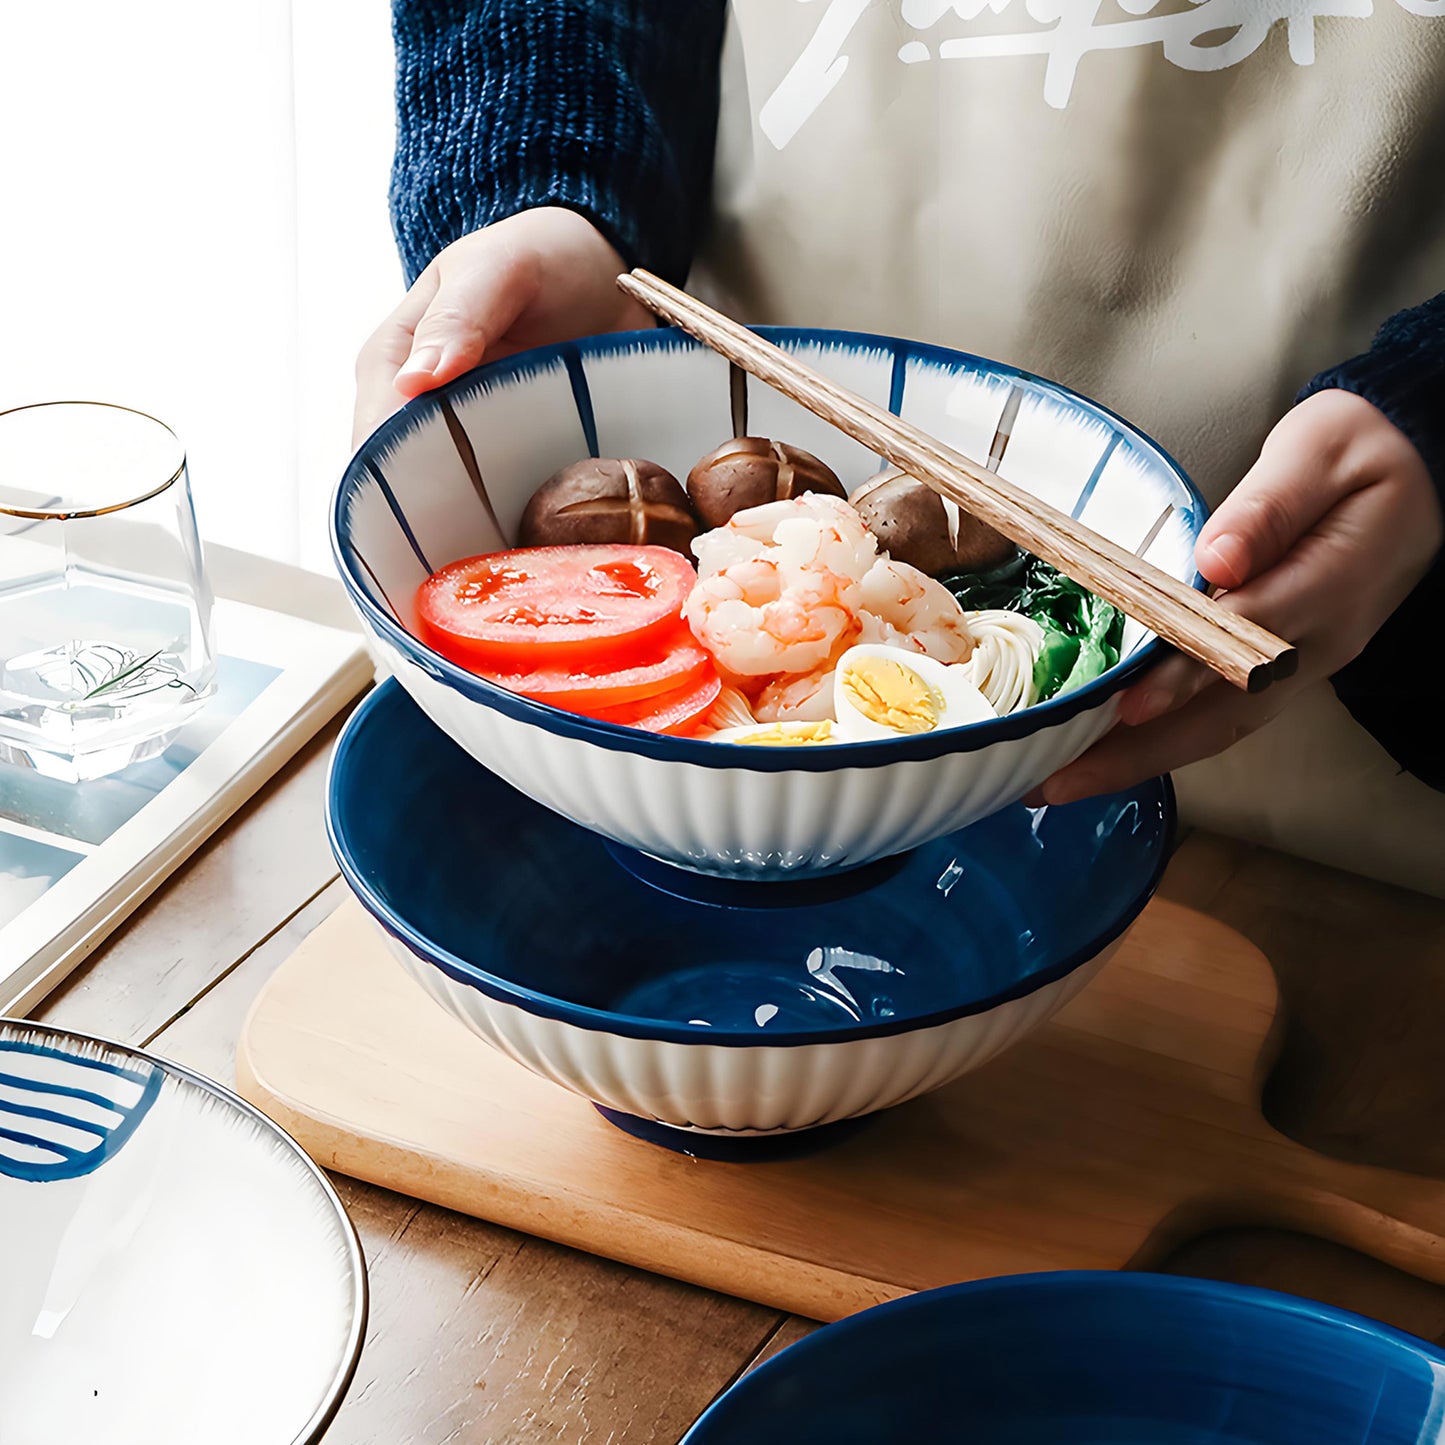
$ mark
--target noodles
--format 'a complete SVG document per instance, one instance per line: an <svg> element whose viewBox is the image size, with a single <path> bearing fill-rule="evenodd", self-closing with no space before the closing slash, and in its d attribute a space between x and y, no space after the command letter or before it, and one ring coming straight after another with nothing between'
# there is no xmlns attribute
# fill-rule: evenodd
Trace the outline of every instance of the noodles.
<svg viewBox="0 0 1445 1445"><path fill-rule="evenodd" d="M718 731L752 725L760 721L755 715L745 695L733 687L724 685L719 696L704 720L697 734L702 738Z"/></svg>
<svg viewBox="0 0 1445 1445"><path fill-rule="evenodd" d="M1004 610L986 610L967 613L966 620L975 640L975 649L968 664L974 685L984 694L1000 716L1030 705L1038 699L1034 679L1034 665L1044 640L1043 629L1032 619L1020 613Z"/></svg>
<svg viewBox="0 0 1445 1445"><path fill-rule="evenodd" d="M1121 612L1037 557L1021 554L1014 562L987 572L949 574L943 580L970 618L998 610L1025 615L1043 629L1042 643L1037 646L1029 705L1075 690L1105 673L1120 661L1124 618Z"/></svg>

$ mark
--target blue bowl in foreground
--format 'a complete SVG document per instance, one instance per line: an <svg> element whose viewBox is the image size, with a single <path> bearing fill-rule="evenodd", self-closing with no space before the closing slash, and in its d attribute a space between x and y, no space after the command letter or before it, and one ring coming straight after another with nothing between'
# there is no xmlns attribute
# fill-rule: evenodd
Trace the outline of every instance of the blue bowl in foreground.
<svg viewBox="0 0 1445 1445"><path fill-rule="evenodd" d="M455 560L512 545L523 509L536 488L560 468L590 455L648 458L683 479L698 460L741 431L800 445L829 464L851 492L879 471L880 458L751 376L740 389L730 363L676 330L603 336L522 354L482 368L413 400L362 445L337 486L331 538L339 573L377 656L433 721L479 761L534 799L625 846L700 872L756 880L825 875L894 855L956 830L1021 798L1107 731L1115 719L1116 695L1159 655L1161 645L1137 622L1126 625L1120 663L1071 693L1003 717L911 737L810 748L762 748L656 735L583 718L514 695L448 661L417 639L413 602L429 572ZM763 334L802 360L972 457L997 459L1001 475L1183 581L1198 585L1192 550L1207 510L1185 475L1160 448L1126 421L1061 386L975 356L894 338L836 331L772 328Z"/></svg>
<svg viewBox="0 0 1445 1445"><path fill-rule="evenodd" d="M705 878L626 853L531 801L477 764L429 723L393 681L363 701L337 743L327 798L330 836L347 883L380 926L396 958L443 1007L500 1050L607 1109L680 1128L727 1135L798 1131L875 1112L943 1085L1004 1050L1073 997L1110 955L1152 894L1167 857L1175 812L1166 780L1069 807L1031 810L1019 805L900 857L836 879L767 885Z"/></svg>
<svg viewBox="0 0 1445 1445"><path fill-rule="evenodd" d="M956 1441L963 1445L1423 1445L1445 1437L1445 1354L1370 1320L1301 1299L1240 1286L1145 1274L1060 1273L996 1279L926 1292L870 1309L816 1332L743 1378L720 1398L685 1438L684 1445L795 1445L802 1440L841 1445Z"/></svg>

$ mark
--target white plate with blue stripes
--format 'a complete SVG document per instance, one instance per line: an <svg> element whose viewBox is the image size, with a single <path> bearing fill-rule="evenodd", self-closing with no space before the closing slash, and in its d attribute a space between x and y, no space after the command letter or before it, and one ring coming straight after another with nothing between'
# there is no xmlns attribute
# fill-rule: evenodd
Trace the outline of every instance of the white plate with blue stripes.
<svg viewBox="0 0 1445 1445"><path fill-rule="evenodd" d="M321 1439L351 1381L367 1316L365 1271L355 1231L327 1178L288 1136L237 1096L179 1065L109 1043L21 1021L0 1020L0 1424L2 1445L181 1445L296 1445Z"/></svg>

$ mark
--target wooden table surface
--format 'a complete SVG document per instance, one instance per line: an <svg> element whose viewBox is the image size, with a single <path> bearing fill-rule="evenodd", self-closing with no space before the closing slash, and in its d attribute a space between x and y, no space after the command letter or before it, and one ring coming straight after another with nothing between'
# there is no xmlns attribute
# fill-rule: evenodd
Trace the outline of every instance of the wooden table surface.
<svg viewBox="0 0 1445 1445"><path fill-rule="evenodd" d="M809 1322L601 1260L339 1177L336 1181L369 1261L372 1315L359 1370L327 1445L434 1445L676 1441L715 1396L748 1368L814 1328ZM1289 1022L1265 1102L1276 1126L1320 1151L1445 1179L1445 1073L1438 1040L1445 1011L1445 903L1197 833L1184 843L1165 880L1165 895L1223 919L1262 947L1280 976ZM322 803L326 764L339 723L322 734L35 1012L38 1019L155 1050L232 1085L236 1037L247 1008L271 973L344 895L324 834ZM1445 1292L1333 1245L1272 1231L1237 1230L1192 1241L1170 1263L1179 1272L1262 1284L1345 1305L1436 1341L1445 1336Z"/></svg>

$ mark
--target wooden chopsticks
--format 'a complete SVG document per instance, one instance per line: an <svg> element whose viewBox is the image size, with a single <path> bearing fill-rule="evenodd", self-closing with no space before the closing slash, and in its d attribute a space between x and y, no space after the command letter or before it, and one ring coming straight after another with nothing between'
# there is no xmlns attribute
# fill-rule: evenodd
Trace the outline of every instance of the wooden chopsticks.
<svg viewBox="0 0 1445 1445"><path fill-rule="evenodd" d="M1124 549L884 409L832 381L739 324L642 269L617 278L619 287L640 303L951 500L1242 689L1255 693L1296 671L1298 654L1290 644Z"/></svg>

